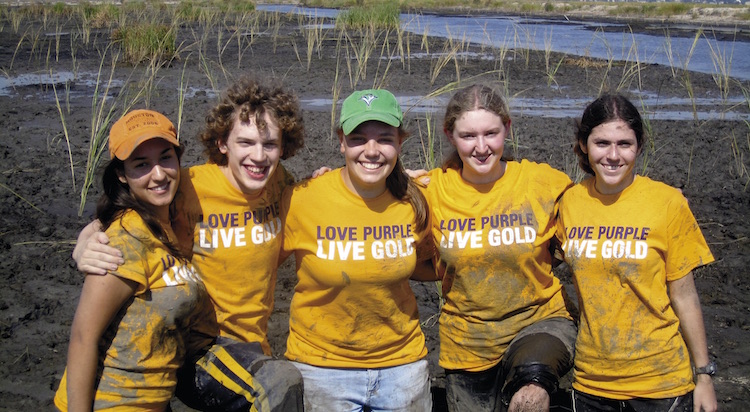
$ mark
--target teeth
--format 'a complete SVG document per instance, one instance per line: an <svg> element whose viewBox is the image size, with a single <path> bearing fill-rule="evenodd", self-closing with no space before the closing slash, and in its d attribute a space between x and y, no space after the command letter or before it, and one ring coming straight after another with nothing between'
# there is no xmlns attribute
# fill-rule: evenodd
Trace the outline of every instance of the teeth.
<svg viewBox="0 0 750 412"><path fill-rule="evenodd" d="M380 167L380 164L378 163L367 163L361 162L360 164L365 168L369 170L374 170Z"/></svg>
<svg viewBox="0 0 750 412"><path fill-rule="evenodd" d="M619 167L619 165L604 165L605 169L611 170L613 171L618 169Z"/></svg>
<svg viewBox="0 0 750 412"><path fill-rule="evenodd" d="M263 172L265 168L261 167L251 166L246 166L246 168L249 172L258 174L263 173Z"/></svg>
<svg viewBox="0 0 750 412"><path fill-rule="evenodd" d="M152 188L151 190L154 191L162 191L167 190L167 189L169 185L170 184L166 184L164 185Z"/></svg>

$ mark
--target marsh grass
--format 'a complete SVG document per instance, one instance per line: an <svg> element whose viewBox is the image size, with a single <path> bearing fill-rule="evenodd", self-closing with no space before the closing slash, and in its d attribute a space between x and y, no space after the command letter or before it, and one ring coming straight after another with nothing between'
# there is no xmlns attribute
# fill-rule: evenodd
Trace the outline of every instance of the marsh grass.
<svg viewBox="0 0 750 412"><path fill-rule="evenodd" d="M9 192L14 196L30 206L31 207L41 213L46 214L46 213L28 200L24 197L6 185L1 182L0 183L0 188L7 190Z"/></svg>
<svg viewBox="0 0 750 412"><path fill-rule="evenodd" d="M743 120L747 127L744 130L745 134L744 139L742 137L738 137L736 132L733 129L729 138L733 161L732 162L732 168L738 179L744 180L744 190L746 190L750 184L750 174L748 171L748 161L746 161L745 154L750 152L750 121L746 120Z"/></svg>
<svg viewBox="0 0 750 412"><path fill-rule="evenodd" d="M420 141L420 164L423 169L430 170L438 166L442 161L442 140L440 134L441 129L438 123L438 119L432 113L428 111L423 118L418 118L416 122Z"/></svg>
<svg viewBox="0 0 750 412"><path fill-rule="evenodd" d="M66 119L70 112L69 98L70 86L68 82L65 83L65 110L63 110L62 104L61 104L56 85L52 83L55 99L56 107L62 123L63 133L66 143L71 175L72 186L74 191L77 190L74 166L73 156L70 141L70 136L68 131ZM50 76L52 76L52 71L50 71Z"/></svg>
<svg viewBox="0 0 750 412"><path fill-rule="evenodd" d="M733 57L734 45L734 41L732 41L731 46L727 49L721 49L714 35L713 42L708 37L706 40L709 47L711 59L713 64L714 70L712 74L713 79L719 90L721 97L725 104L729 96L731 80L731 69ZM736 39L736 32L735 34L735 41Z"/></svg>
<svg viewBox="0 0 750 412"><path fill-rule="evenodd" d="M351 34L349 30L340 29L346 42L344 43L346 55L347 66L349 74L350 86L353 90L361 80L366 80L368 62L374 50L380 42L382 32L373 28L368 28L363 30L358 30ZM352 67L351 60L356 61L356 66Z"/></svg>
<svg viewBox="0 0 750 412"><path fill-rule="evenodd" d="M617 87L618 91L624 90L630 88L634 79L637 83L637 89L642 91L643 85L641 75L643 66L640 61L640 55L638 49L638 45L631 27L630 31L631 37L631 43L628 50L628 54L624 61L623 68Z"/></svg>
<svg viewBox="0 0 750 412"><path fill-rule="evenodd" d="M371 28L382 29L397 29L400 25L399 17L400 15L399 2L390 0L373 4L354 6L338 14L336 21L336 28L361 29Z"/></svg>
<svg viewBox="0 0 750 412"><path fill-rule="evenodd" d="M457 41L450 35L450 31L448 31L448 36L442 50L435 59L430 59L430 86L434 85L441 71L452 61L453 61L456 68L456 80L460 82L460 71L457 59L458 54L465 46L465 39L461 41Z"/></svg>
<svg viewBox="0 0 750 412"><path fill-rule="evenodd" d="M122 51L122 59L127 63L135 65L147 61L154 62L161 64L169 62L177 56L176 49L176 35L174 26L158 23L140 23L118 28L112 32L112 39L120 44Z"/></svg>
<svg viewBox="0 0 750 412"><path fill-rule="evenodd" d="M639 160L640 164L640 174L646 176L647 176L651 165L656 159L658 150L656 142L656 138L652 122L651 120L653 111L649 108L642 97L640 100L640 111L643 123L644 139L643 146Z"/></svg>
<svg viewBox="0 0 750 412"><path fill-rule="evenodd" d="M96 172L101 162L102 155L107 147L108 133L110 126L114 122L118 107L122 104L122 113L127 112L145 94L143 89L138 90L132 98L123 103L123 94L118 95L114 98L110 98L110 93L113 86L116 64L120 57L118 51L111 51L111 45L104 50L101 58L95 87L91 102L90 136L85 169L84 180L81 189L78 215L82 216L86 202L89 189L94 182ZM108 55L110 57L109 64L109 74L107 78L103 77Z"/></svg>

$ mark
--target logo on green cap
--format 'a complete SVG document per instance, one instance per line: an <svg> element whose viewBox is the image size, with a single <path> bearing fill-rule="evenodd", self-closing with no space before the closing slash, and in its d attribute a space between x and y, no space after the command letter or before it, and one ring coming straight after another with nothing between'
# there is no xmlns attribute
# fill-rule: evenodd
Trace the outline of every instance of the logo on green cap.
<svg viewBox="0 0 750 412"><path fill-rule="evenodd" d="M364 101L367 106L369 107L376 98L378 97L372 94L366 94L361 97L360 100Z"/></svg>

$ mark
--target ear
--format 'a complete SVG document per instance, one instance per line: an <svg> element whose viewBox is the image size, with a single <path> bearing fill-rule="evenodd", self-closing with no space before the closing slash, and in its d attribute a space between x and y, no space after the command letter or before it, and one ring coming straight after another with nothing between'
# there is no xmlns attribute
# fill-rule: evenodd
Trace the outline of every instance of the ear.
<svg viewBox="0 0 750 412"><path fill-rule="evenodd" d="M127 185L127 180L123 173L123 172L118 170L116 173L117 173L118 178L122 184Z"/></svg>
<svg viewBox="0 0 750 412"><path fill-rule="evenodd" d="M340 143L340 152L343 153L344 153L346 148L344 142L344 135L343 130L339 129L338 129L337 133Z"/></svg>
<svg viewBox="0 0 750 412"><path fill-rule="evenodd" d="M222 141L217 142L217 145L219 150L222 154L226 155L228 150L226 144L226 140L222 142Z"/></svg>
<svg viewBox="0 0 750 412"><path fill-rule="evenodd" d="M508 119L506 123L503 124L504 129L503 134L504 132L504 139L505 139L509 136L511 129L511 119Z"/></svg>
<svg viewBox="0 0 750 412"><path fill-rule="evenodd" d="M455 144L453 136L451 132L446 128L444 128L443 131L445 135L451 144L451 145L455 147Z"/></svg>
<svg viewBox="0 0 750 412"><path fill-rule="evenodd" d="M578 141L579 148L580 148L583 154L588 154L586 144L585 145L582 141Z"/></svg>

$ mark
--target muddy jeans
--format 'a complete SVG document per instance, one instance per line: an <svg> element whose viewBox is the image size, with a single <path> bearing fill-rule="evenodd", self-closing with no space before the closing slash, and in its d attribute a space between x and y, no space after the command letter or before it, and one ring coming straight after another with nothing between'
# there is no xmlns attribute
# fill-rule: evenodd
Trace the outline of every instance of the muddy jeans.
<svg viewBox="0 0 750 412"><path fill-rule="evenodd" d="M519 388L528 383L536 383L543 387L550 393L556 391L559 378L571 368L573 363L574 346L577 330L573 321L563 318L552 318L538 322L523 329L510 343L501 361L496 365L487 370L478 372L470 372L463 370L446 370L446 399L449 411L494 412L505 411L512 396Z"/></svg>
<svg viewBox="0 0 750 412"><path fill-rule="evenodd" d="M241 411L256 410L262 412L270 412L303 411L303 382L299 371L288 361L271 357L264 354L258 342L245 343L226 338L218 337L215 343L202 356L185 365L178 373L177 397L189 407L203 411Z"/></svg>
<svg viewBox="0 0 750 412"><path fill-rule="evenodd" d="M693 392L675 398L659 399L651 399L637 398L626 400L615 400L586 394L582 392L573 390L572 395L574 412L693 412Z"/></svg>

